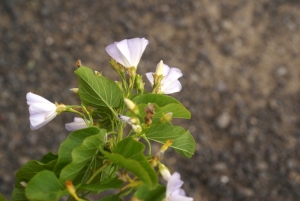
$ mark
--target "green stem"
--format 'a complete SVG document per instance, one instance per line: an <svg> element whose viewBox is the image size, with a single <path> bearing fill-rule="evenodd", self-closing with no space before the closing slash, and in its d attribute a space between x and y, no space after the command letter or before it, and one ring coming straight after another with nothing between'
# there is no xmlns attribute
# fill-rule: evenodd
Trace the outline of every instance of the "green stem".
<svg viewBox="0 0 300 201"><path fill-rule="evenodd" d="M121 124L121 125L119 129L118 136L118 140L116 141L120 142L123 138L123 134L124 126L126 124L122 123Z"/></svg>
<svg viewBox="0 0 300 201"><path fill-rule="evenodd" d="M107 162L103 164L100 168L95 171L87 181L86 184L87 184L91 183L96 176L110 163L108 162Z"/></svg>
<svg viewBox="0 0 300 201"><path fill-rule="evenodd" d="M74 108L70 108L66 111L69 112L75 113L82 117L85 121L87 124L87 120L84 114L78 111L73 109ZM82 108L81 106L80 108Z"/></svg>
<svg viewBox="0 0 300 201"><path fill-rule="evenodd" d="M148 155L151 155L152 150L151 149L151 145L149 141L145 135L144 133L141 137L146 141L149 147Z"/></svg>
<svg viewBox="0 0 300 201"><path fill-rule="evenodd" d="M135 82L136 76L132 77L130 77L129 89L128 90L126 98L128 98L132 92L133 88L135 84Z"/></svg>
<svg viewBox="0 0 300 201"><path fill-rule="evenodd" d="M82 105L83 110L85 111L89 118L90 124L93 125L93 119L90 113L89 113L84 105Z"/></svg>

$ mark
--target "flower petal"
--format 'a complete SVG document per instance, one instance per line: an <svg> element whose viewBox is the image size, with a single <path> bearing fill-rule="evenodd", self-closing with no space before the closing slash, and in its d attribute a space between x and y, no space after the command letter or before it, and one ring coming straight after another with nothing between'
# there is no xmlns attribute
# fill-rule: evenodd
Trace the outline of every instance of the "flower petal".
<svg viewBox="0 0 300 201"><path fill-rule="evenodd" d="M171 85L177 80L181 77L183 76L183 75L180 69L176 68L170 68L169 73L168 71L167 75L163 75L165 76L163 80L162 79L162 83L164 87L164 88L168 88Z"/></svg>
<svg viewBox="0 0 300 201"><path fill-rule="evenodd" d="M162 73L165 78L168 74L170 70L170 67L168 65L164 64L163 65L163 72Z"/></svg>
<svg viewBox="0 0 300 201"><path fill-rule="evenodd" d="M130 51L131 65L137 67L138 64L143 53L145 49L148 44L148 40L147 40L144 38L135 38L127 40L129 51Z"/></svg>
<svg viewBox="0 0 300 201"><path fill-rule="evenodd" d="M30 115L29 120L30 118L30 126L32 130L35 130L43 126L49 122L54 118L57 116L57 106L46 99L38 95L37 95L30 92L26 94L27 103L29 106L29 111Z"/></svg>
<svg viewBox="0 0 300 201"><path fill-rule="evenodd" d="M46 99L40 96L30 92L28 92L26 96L28 106L29 105L33 103L43 103L54 104L52 103Z"/></svg>
<svg viewBox="0 0 300 201"><path fill-rule="evenodd" d="M83 118L78 117L74 117L74 122L85 122Z"/></svg>
<svg viewBox="0 0 300 201"><path fill-rule="evenodd" d="M176 172L174 173L173 173L167 184L166 200L169 201L193 201L194 199L190 197L186 197L185 194L184 190L180 188L182 186L183 182L180 178L180 174Z"/></svg>
<svg viewBox="0 0 300 201"><path fill-rule="evenodd" d="M57 116L57 114L54 110L54 112L46 114L44 113L39 113L31 115L30 116L30 127L32 130L36 130L40 128L45 125Z"/></svg>
<svg viewBox="0 0 300 201"><path fill-rule="evenodd" d="M29 112L30 114L45 113L52 111L56 111L57 106L52 103L33 103L29 105Z"/></svg>
<svg viewBox="0 0 300 201"><path fill-rule="evenodd" d="M167 184L167 191L166 195L168 196L172 194L171 193L178 189L182 186L184 182L180 179L180 174L176 172L174 173L173 173Z"/></svg>
<svg viewBox="0 0 300 201"><path fill-rule="evenodd" d="M171 85L166 88L166 87L164 84L161 88L161 92L162 91L166 94L170 94L175 93L181 91L182 87L181 83L177 80L176 81L171 84Z"/></svg>
<svg viewBox="0 0 300 201"><path fill-rule="evenodd" d="M144 51L149 41L144 38L134 38L132 39L126 39L119 42L114 42L116 43L107 46L106 49L107 53L114 59L119 63L126 67L137 67L137 66Z"/></svg>
<svg viewBox="0 0 300 201"><path fill-rule="evenodd" d="M124 61L124 57L118 49L119 48L115 45L117 44L110 44L110 45L106 47L106 50L109 55L115 60L119 63L123 65L124 66L126 66L126 63ZM127 62L128 64L128 61Z"/></svg>
<svg viewBox="0 0 300 201"><path fill-rule="evenodd" d="M194 199L193 198L179 195L172 195L168 197L167 200L168 201L193 201Z"/></svg>
<svg viewBox="0 0 300 201"><path fill-rule="evenodd" d="M153 73L154 74L153 72L149 72L145 74L147 75L146 76L149 81L150 81L151 85L155 84L154 83Z"/></svg>
<svg viewBox="0 0 300 201"><path fill-rule="evenodd" d="M82 118L75 117L74 120L74 122L69 123L65 124L66 131L67 130L71 132L76 131L74 130L79 130L85 128L87 128L88 127L85 122Z"/></svg>
<svg viewBox="0 0 300 201"><path fill-rule="evenodd" d="M117 47L119 51L120 52L123 59L123 63L125 64L120 63L126 67L131 67L132 65L130 53L130 48L129 50L127 39L126 39L124 40L123 40L119 42L115 42L115 44Z"/></svg>

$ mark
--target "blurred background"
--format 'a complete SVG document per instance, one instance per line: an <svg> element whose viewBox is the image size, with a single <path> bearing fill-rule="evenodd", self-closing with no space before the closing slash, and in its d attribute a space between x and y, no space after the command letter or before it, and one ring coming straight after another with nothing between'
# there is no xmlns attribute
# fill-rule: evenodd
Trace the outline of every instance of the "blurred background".
<svg viewBox="0 0 300 201"><path fill-rule="evenodd" d="M184 120L174 122L190 130L196 141L197 146L194 157L187 159L169 149L164 160L172 172L179 171L185 183L183 187L189 196L194 197L195 201L290 201L300 200L300 40L300 0L194 0L151 0L147 1L123 0L100 1L92 0L81 1L45 0L0 0L0 151L0 192L9 198L14 185L14 174L26 162L33 159L37 160L50 151L57 153L60 144L69 134L64 128L64 124L73 121L73 114L61 114L50 123L37 131L30 131L28 108L26 102L26 93L31 91L52 101L68 104L78 104L78 98L68 90L77 86L77 79L73 72L76 68L76 60L80 59L84 65L94 69L113 79L118 79L107 63L110 59L104 48L111 43L127 38L144 37L148 39L149 43L139 65L138 73L143 74L153 70L161 59L170 66L180 68L184 75L180 80L184 89L175 95L192 113L192 121Z"/></svg>

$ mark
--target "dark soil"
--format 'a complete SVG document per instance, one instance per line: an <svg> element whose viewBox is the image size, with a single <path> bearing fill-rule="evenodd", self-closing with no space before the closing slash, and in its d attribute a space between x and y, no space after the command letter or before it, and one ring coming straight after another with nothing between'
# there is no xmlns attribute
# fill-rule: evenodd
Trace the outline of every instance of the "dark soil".
<svg viewBox="0 0 300 201"><path fill-rule="evenodd" d="M161 59L167 64L181 69L185 75L180 80L184 89L175 95L192 113L192 120L175 122L190 130L196 140L197 148L194 156L190 159L186 159L173 151L168 151L164 161L172 171L180 172L185 183L184 188L189 196L201 201L300 201L300 32L300 0L221 0L179 0L125 1L121 0L103 1L90 0L84 1L43 0L0 0L0 138L0 191L9 197L14 185L14 174L23 164L32 159L38 160L49 151L56 153L60 144L69 134L64 128L64 124L73 120L73 114L63 114L44 127L36 131L31 131L29 127L28 110L25 97L29 91L43 96L52 101L68 104L77 104L78 100L68 89L77 86L77 80L74 74L76 60L81 59L83 64L99 71L113 79L118 79L108 65L109 57L105 51L105 47L112 42L127 38L144 37L150 41L137 70L141 75L152 70Z"/></svg>

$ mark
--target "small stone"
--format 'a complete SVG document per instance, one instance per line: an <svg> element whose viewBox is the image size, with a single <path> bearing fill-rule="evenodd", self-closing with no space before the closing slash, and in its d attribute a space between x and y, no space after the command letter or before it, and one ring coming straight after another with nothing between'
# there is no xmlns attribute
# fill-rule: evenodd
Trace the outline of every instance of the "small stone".
<svg viewBox="0 0 300 201"><path fill-rule="evenodd" d="M54 39L51 37L47 37L45 41L46 45L50 46L54 43Z"/></svg>
<svg viewBox="0 0 300 201"><path fill-rule="evenodd" d="M287 74L287 69L285 67L281 67L277 69L276 74L277 76L281 77Z"/></svg>
<svg viewBox="0 0 300 201"><path fill-rule="evenodd" d="M228 112L223 112L222 114L217 117L217 123L218 127L224 129L228 127L230 123L231 119L230 114L229 116Z"/></svg>
<svg viewBox="0 0 300 201"><path fill-rule="evenodd" d="M229 178L225 175L222 175L220 179L222 183L224 183L225 184L229 182Z"/></svg>

